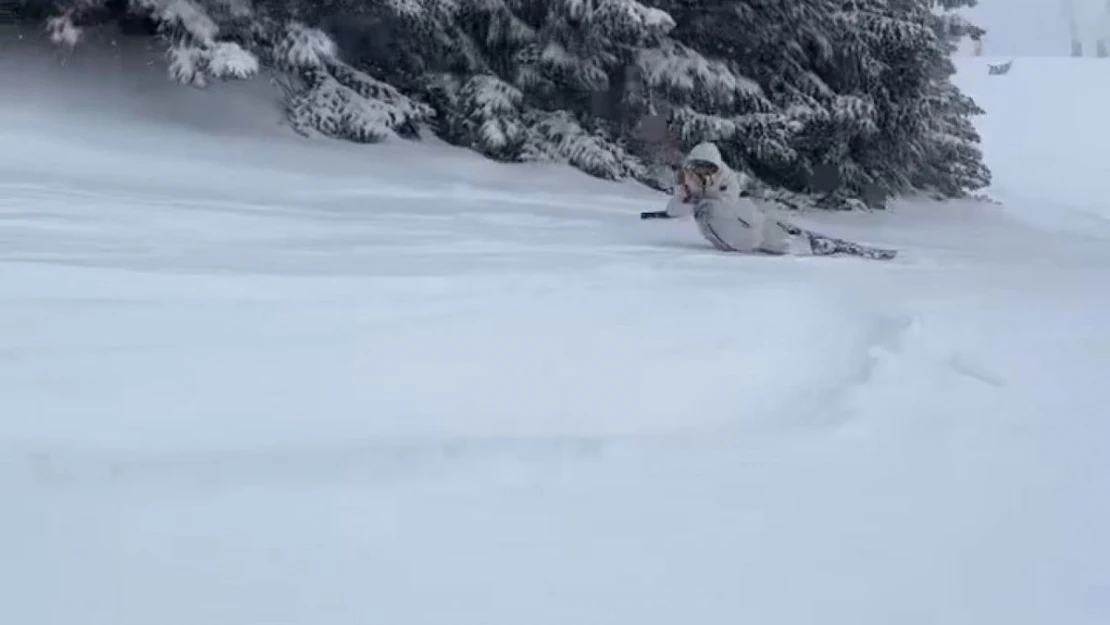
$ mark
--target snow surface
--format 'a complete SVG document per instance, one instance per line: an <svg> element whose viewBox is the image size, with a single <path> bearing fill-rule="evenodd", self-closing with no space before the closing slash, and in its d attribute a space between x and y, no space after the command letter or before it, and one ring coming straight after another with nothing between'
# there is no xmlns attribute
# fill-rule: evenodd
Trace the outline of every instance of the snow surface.
<svg viewBox="0 0 1110 625"><path fill-rule="evenodd" d="M1110 177L1100 172L1110 127L1101 120L1110 63L1019 58L1010 76L987 77L987 59L963 60L961 82L992 111L981 123L1003 205L906 203L885 214L806 215L807 226L904 250L895 262L728 256L710 250L691 224L640 222L637 211L657 208L665 199L635 186L604 183L556 166L501 166L435 143L369 147L297 138L282 127L264 80L184 92L167 82L162 67L92 48L63 64L35 43L5 41L0 57L0 304L0 623L24 625L672 624L1101 624L1110 619L1109 389L1110 347Z"/></svg>

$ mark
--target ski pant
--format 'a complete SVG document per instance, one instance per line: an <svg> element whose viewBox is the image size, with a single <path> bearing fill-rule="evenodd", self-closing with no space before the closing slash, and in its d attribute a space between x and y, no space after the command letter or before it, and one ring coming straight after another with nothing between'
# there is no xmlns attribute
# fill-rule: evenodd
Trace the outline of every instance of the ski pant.
<svg viewBox="0 0 1110 625"><path fill-rule="evenodd" d="M877 260L887 260L895 258L897 251L867 246L848 241L827 236L780 221L779 226L790 235L807 243L812 255L819 256L848 255Z"/></svg>

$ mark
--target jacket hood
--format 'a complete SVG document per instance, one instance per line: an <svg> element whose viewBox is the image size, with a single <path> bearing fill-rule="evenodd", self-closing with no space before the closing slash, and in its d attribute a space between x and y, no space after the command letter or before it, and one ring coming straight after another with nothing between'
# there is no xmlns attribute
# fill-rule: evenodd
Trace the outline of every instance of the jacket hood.
<svg viewBox="0 0 1110 625"><path fill-rule="evenodd" d="M704 161L712 163L718 167L718 169L723 170L727 169L720 152L715 143L709 142L703 142L692 148L685 160L685 165L695 161Z"/></svg>

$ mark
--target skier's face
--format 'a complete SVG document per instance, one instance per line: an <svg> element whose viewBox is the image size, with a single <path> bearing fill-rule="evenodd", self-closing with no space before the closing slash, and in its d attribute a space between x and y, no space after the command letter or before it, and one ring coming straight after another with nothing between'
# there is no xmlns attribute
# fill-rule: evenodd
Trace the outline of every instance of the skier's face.
<svg viewBox="0 0 1110 625"><path fill-rule="evenodd" d="M713 176L717 173L719 168L713 163L706 161L693 161L686 166L688 170L702 178L709 178Z"/></svg>
<svg viewBox="0 0 1110 625"><path fill-rule="evenodd" d="M696 194L701 192L709 186L714 176L718 173L719 169L715 164L705 161L693 161L688 163L685 169L685 174L686 186Z"/></svg>

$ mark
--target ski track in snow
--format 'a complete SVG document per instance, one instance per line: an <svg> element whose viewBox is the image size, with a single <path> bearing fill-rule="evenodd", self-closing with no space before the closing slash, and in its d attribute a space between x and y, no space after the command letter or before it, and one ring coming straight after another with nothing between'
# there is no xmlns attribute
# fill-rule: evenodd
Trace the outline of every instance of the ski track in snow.
<svg viewBox="0 0 1110 625"><path fill-rule="evenodd" d="M248 135L223 152L202 132L151 122L133 137L106 108L81 114L15 104L0 141L0 493L7 505L0 527L0 622L28 625L453 623L684 622L839 623L1097 623L1110 616L1106 446L1105 372L1110 370L1110 230L1089 199L1109 189L1060 187L1056 205L1022 186L1030 150L999 147L1004 141L1075 142L1089 134L1011 132L1041 79L1072 81L1092 67L1064 62L1042 68L1019 58L1011 81L980 79L987 60L966 61L968 88L999 113L982 123L1004 205L903 203L884 215L800 215L801 222L830 234L899 247L895 262L726 256L706 248L691 225L641 223L635 215L666 200L635 186L606 184L563 169L499 166L457 151L421 146L352 146Z"/></svg>

